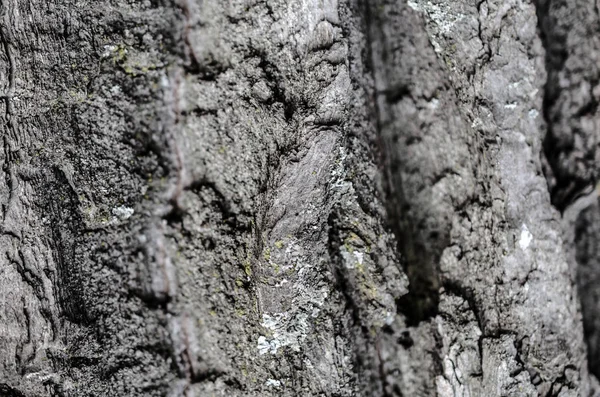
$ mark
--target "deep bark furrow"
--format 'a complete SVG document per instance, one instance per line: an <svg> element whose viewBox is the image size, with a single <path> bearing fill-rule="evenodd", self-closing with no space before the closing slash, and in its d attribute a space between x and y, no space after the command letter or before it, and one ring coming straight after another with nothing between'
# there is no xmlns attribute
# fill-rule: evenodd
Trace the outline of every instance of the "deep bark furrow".
<svg viewBox="0 0 600 397"><path fill-rule="evenodd" d="M536 4L541 36L546 52L545 63L548 76L544 89L544 102L543 113L547 126L547 132L544 139L544 156L548 163L545 170L553 203L561 212L589 187L593 189L598 179L600 156L600 136L598 106L600 95L600 69L596 58L600 48L597 35L600 24L595 1L539 0Z"/></svg>
<svg viewBox="0 0 600 397"><path fill-rule="evenodd" d="M592 248L600 244L600 237L589 220L596 218L598 207L595 200L599 194L597 188L600 154L600 115L598 111L600 70L596 59L600 50L600 45L596 36L600 28L600 22L596 3L592 1L538 1L536 5L541 38L546 50L545 65L548 76L545 86L543 107L546 129L543 158L546 162L544 171L547 179L553 205L563 214L563 238L571 268L572 278L576 280L581 303L585 338L587 346L590 371L598 378L600 371L598 340L600 328L596 321L598 310L596 293L597 287L596 276L600 263Z"/></svg>
<svg viewBox="0 0 600 397"><path fill-rule="evenodd" d="M581 303L584 328L584 334L587 344L590 370L596 377L600 379L600 299L597 285L600 281L600 252L599 248L600 234L598 227L600 223L600 206L597 200L579 213L575 227L575 241L576 259L578 268L577 278Z"/></svg>

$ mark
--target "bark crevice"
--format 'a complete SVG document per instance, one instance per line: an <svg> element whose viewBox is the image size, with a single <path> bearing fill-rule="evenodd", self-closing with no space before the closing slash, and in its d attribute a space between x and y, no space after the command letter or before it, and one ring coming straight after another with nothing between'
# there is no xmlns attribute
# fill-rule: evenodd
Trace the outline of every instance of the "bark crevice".
<svg viewBox="0 0 600 397"><path fill-rule="evenodd" d="M594 37L600 29L600 21L596 2L583 2L564 0L537 0L536 5L539 34L546 52L545 63L547 78L544 88L543 113L546 124L546 131L541 154L552 204L566 217L564 224L565 242L567 249L573 252L571 267L575 276L582 313L584 337L587 347L588 366L591 373L600 377L600 324L597 319L600 314L597 289L600 284L600 256L595 248L600 244L600 233L594 223L600 220L598 203L593 203L581 208L583 203L600 194L597 185L600 166L598 162L600 150L600 130L599 97L600 69L595 60L600 48Z"/></svg>

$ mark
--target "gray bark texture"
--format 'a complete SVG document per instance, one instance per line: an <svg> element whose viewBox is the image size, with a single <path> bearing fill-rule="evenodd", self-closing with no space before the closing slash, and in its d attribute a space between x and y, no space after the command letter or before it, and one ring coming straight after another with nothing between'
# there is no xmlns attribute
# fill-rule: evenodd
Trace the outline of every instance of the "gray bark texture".
<svg viewBox="0 0 600 397"><path fill-rule="evenodd" d="M600 396L600 184L600 3L590 0L109 0L0 0L0 122L3 150L0 154L0 397L167 396L268 396L387 397L412 396Z"/></svg>

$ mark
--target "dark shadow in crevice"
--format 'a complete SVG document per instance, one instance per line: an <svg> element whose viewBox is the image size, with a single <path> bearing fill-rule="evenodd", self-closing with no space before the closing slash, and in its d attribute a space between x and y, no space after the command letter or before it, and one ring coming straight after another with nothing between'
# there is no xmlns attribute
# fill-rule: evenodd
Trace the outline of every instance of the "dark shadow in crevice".
<svg viewBox="0 0 600 397"><path fill-rule="evenodd" d="M595 184L593 167L594 159L577 156L573 156L575 141L579 132L578 119L597 112L598 104L592 94L588 103L582 104L580 109L574 111L564 90L570 89L564 82L565 64L569 57L569 48L568 35L574 29L573 20L561 17L567 12L574 13L574 3L565 0L536 0L539 34L546 52L545 65L547 73L547 80L544 88L543 113L547 128L543 144L542 159L548 161L544 168L552 203L564 216L567 209L582 196L589 195ZM588 350L588 363L590 372L600 378L600 205L596 202L579 212L575 221L574 240L578 293L581 305L585 340ZM581 76L567 76L573 80L577 78L587 79L585 73L580 71ZM593 88L597 85L597 81L588 81Z"/></svg>
<svg viewBox="0 0 600 397"><path fill-rule="evenodd" d="M0 395L6 397L25 397L25 395L18 390L9 386L8 384L4 383L0 383Z"/></svg>
<svg viewBox="0 0 600 397"><path fill-rule="evenodd" d="M588 363L590 372L600 379L600 199L580 212L575 224L575 253L577 264L577 282L582 311L585 341L588 349Z"/></svg>
<svg viewBox="0 0 600 397"><path fill-rule="evenodd" d="M595 184L593 172L576 172L572 164L566 165L565 157L574 157L570 154L575 150L575 136L577 132L577 126L572 124L569 118L576 119L588 114L594 114L599 105L594 99L594 95L590 95L591 100L575 113L569 114L571 106L564 106L565 97L560 98L564 89L564 75L565 64L569 56L567 35L572 27L568 21L556 16L562 14L561 10L572 8L566 0L551 1L547 0L536 0L536 7L539 34L545 49L545 66L547 74L547 79L545 84L542 110L547 130L543 142L543 155L547 162L544 168L552 203L563 214L565 209L582 195L584 190L591 185ZM583 159L586 164L593 164L593 159ZM594 81L591 87L596 85Z"/></svg>
<svg viewBox="0 0 600 397"><path fill-rule="evenodd" d="M403 120L407 115L397 109L395 104L415 95L411 84L403 83L401 77L398 82L381 81L377 92L373 93L373 117L376 124L378 140L377 149L384 178L385 204L388 218L386 223L396 237L404 271L409 280L409 293L397 300L397 311L404 315L408 326L414 326L433 317L438 313L439 293L440 288L439 263L442 251L449 242L449 219L445 213L449 211L440 209L439 205L428 199L432 196L422 193L431 190L432 181L416 177L424 171L429 165L421 161L417 166L405 158L407 146L416 143L410 140L419 140L428 133L400 122L390 126L389 120ZM368 1L361 1L365 18L368 46L367 62L368 68L377 81L378 72L385 76L386 71L377 70L382 68L386 69L401 68L398 74L403 75L404 68L409 74L408 65L396 65L392 52L412 51L414 43L407 39L402 41L403 49L390 42L389 33L383 28L391 22L386 19L390 16ZM407 19L404 27L394 26L395 34L411 37L420 26L417 22L409 20L413 15L409 12L401 14ZM419 201L416 197L425 198L425 202ZM400 12L404 6L399 6L397 11ZM420 84L416 83L417 91Z"/></svg>
<svg viewBox="0 0 600 397"><path fill-rule="evenodd" d="M402 256L404 270L409 280L409 293L401 297L397 302L398 311L406 316L407 326L417 326L420 322L425 321L435 316L438 312L440 281L438 267L441 252L431 251L432 246L427 246L427 240L418 237L421 233L400 220L401 216L406 218L409 214L399 214L389 219L398 242L398 248Z"/></svg>

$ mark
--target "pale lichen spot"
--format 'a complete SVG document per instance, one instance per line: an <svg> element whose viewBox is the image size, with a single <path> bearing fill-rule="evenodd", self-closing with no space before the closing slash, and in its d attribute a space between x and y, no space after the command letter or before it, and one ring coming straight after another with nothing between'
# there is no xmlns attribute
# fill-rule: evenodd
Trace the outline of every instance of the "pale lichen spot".
<svg viewBox="0 0 600 397"><path fill-rule="evenodd" d="M280 343L277 339L269 340L264 336L260 336L258 339L258 346L257 346L260 355L263 355L267 353L276 354L279 347L280 347Z"/></svg>
<svg viewBox="0 0 600 397"><path fill-rule="evenodd" d="M276 317L271 316L268 314L263 314L263 320L262 324L264 327L269 329L274 330L278 327L279 323Z"/></svg>
<svg viewBox="0 0 600 397"><path fill-rule="evenodd" d="M410 0L407 3L407 5L411 8L416 11L420 11L421 9L418 3Z"/></svg>
<svg viewBox="0 0 600 397"><path fill-rule="evenodd" d="M122 220L125 220L129 218L133 215L134 211L134 209L129 207L124 206L120 206L112 209L112 214Z"/></svg>
<svg viewBox="0 0 600 397"><path fill-rule="evenodd" d="M353 253L356 258L358 264L361 265L363 264L364 257L364 253L358 251L354 251Z"/></svg>
<svg viewBox="0 0 600 397"><path fill-rule="evenodd" d="M260 336L258 339L258 343L257 347L259 351L259 354L262 355L266 354L270 349L270 344L264 336Z"/></svg>
<svg viewBox="0 0 600 397"><path fill-rule="evenodd" d="M394 314L390 312L386 312L385 323L388 326L393 324L395 317L395 315Z"/></svg>
<svg viewBox="0 0 600 397"><path fill-rule="evenodd" d="M519 245L522 250L524 250L528 248L533 238L532 234L529 231L526 225L524 223L521 227L521 233L519 241Z"/></svg>
<svg viewBox="0 0 600 397"><path fill-rule="evenodd" d="M104 47L104 51L102 55L102 58L107 58L111 56L117 49L118 47L114 45L105 45Z"/></svg>
<svg viewBox="0 0 600 397"><path fill-rule="evenodd" d="M417 0L418 1L409 0L407 4L409 7L416 11L425 13L430 21L434 24L433 28L434 32L433 36L443 39L448 34L452 32L455 24L461 21L465 17L463 14L454 12L451 6L442 2L440 3L436 3L431 1ZM442 53L442 48L438 42L431 37L430 40L436 53Z"/></svg>
<svg viewBox="0 0 600 397"><path fill-rule="evenodd" d="M268 379L265 383L266 387L267 386L278 388L281 387L281 381L273 379Z"/></svg>

